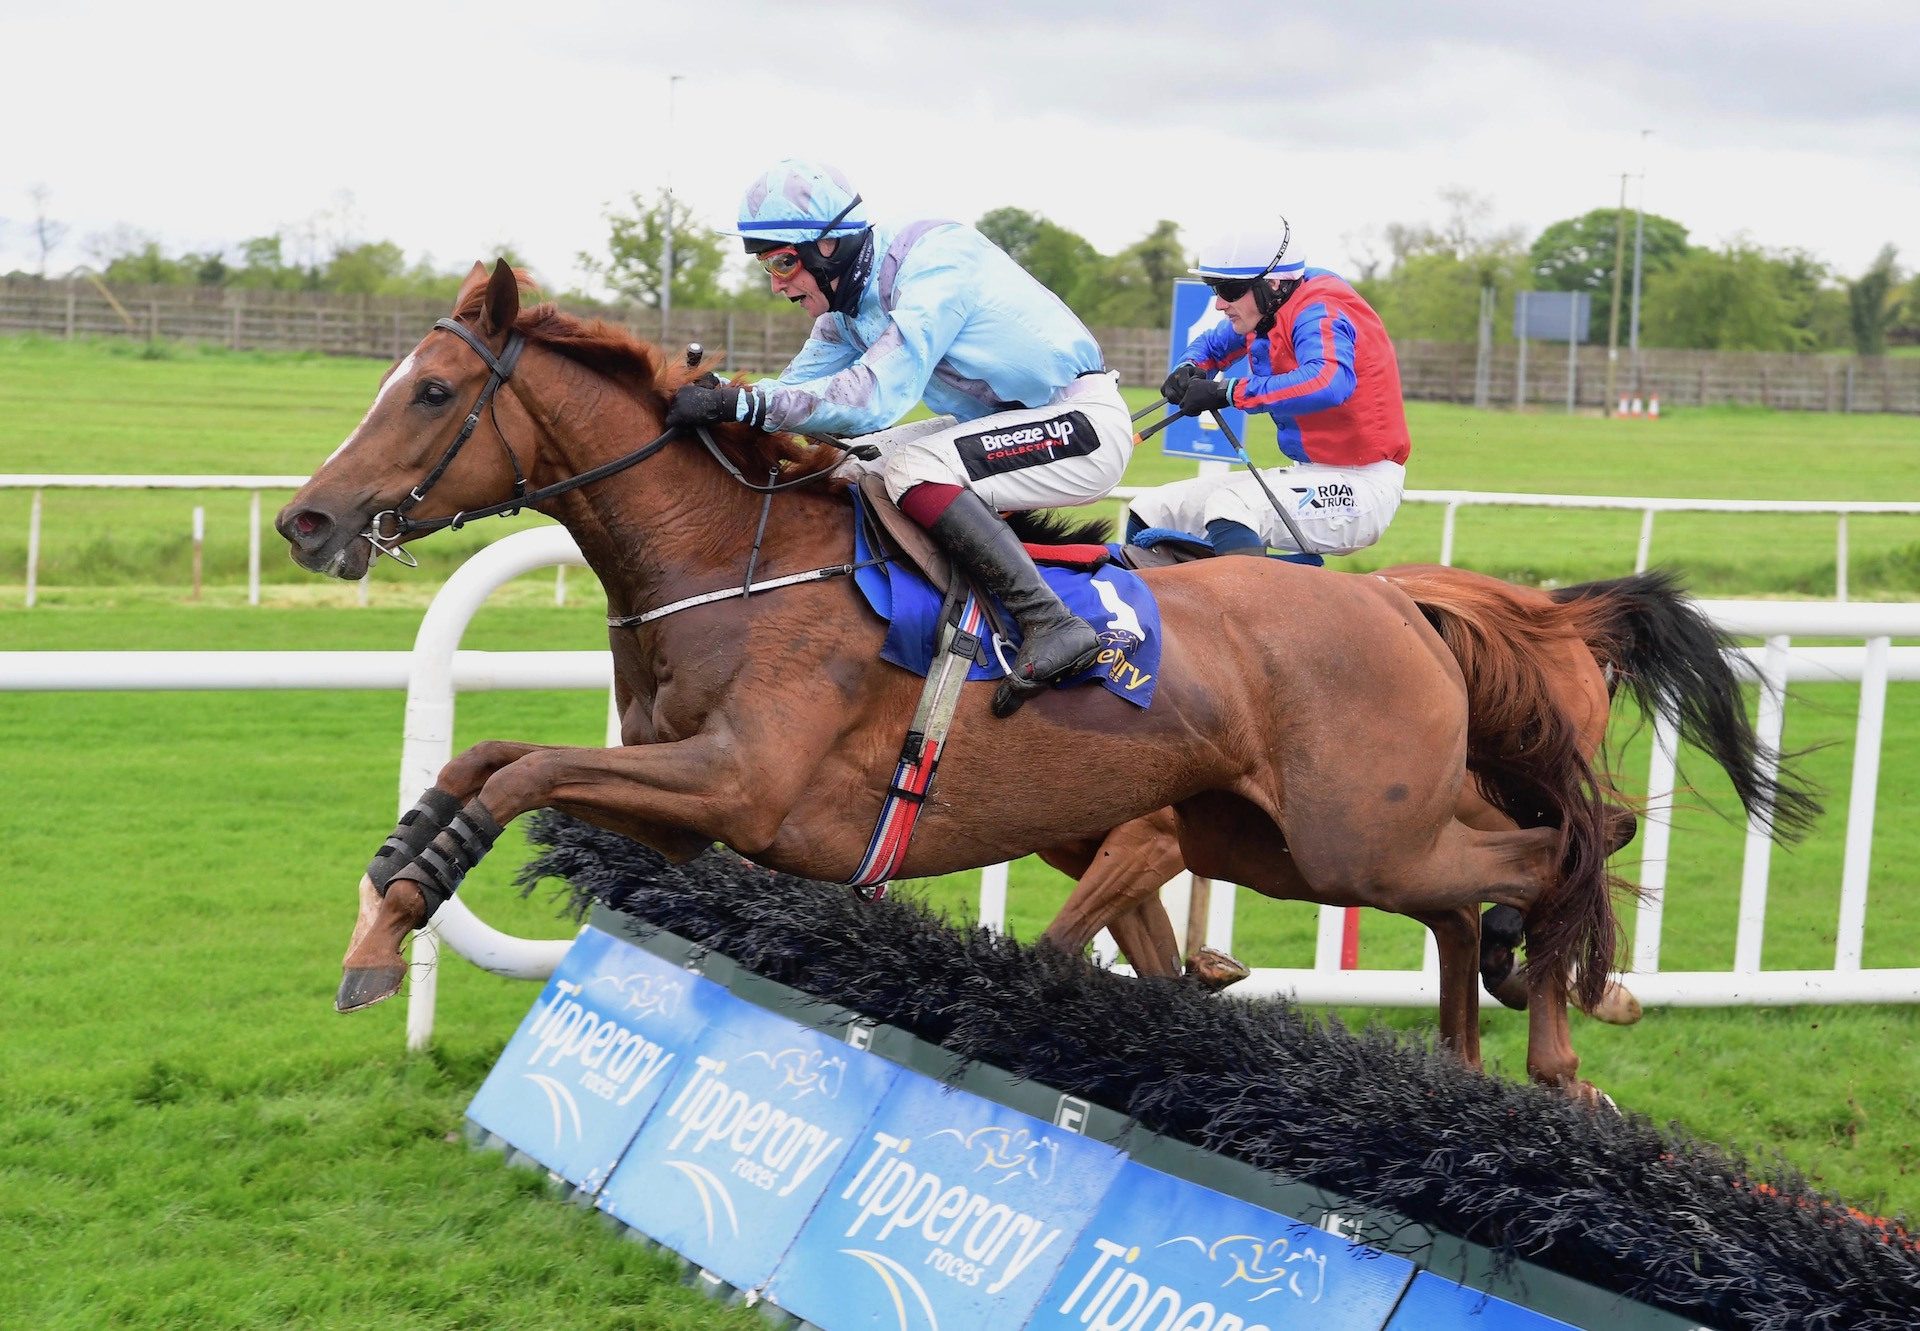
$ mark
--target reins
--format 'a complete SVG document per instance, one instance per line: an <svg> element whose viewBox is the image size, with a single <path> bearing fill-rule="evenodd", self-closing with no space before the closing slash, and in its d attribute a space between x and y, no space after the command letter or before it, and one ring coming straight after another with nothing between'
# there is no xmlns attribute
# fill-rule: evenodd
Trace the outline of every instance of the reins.
<svg viewBox="0 0 1920 1331"><path fill-rule="evenodd" d="M384 554L412 568L418 563L398 542L408 535L445 529L457 530L472 520L496 516L512 516L529 507L593 483L643 462L683 433L682 427L670 427L638 449L561 481L529 492L516 455L499 425L494 403L498 388L510 380L527 339L517 330L511 332L500 356L496 357L483 341L456 318L440 318L433 328L455 333L481 357L491 373L451 444L422 481L394 508L375 513L363 535L378 554ZM474 432L483 414L492 414L496 431L516 477L512 499L439 518L416 520L407 515L441 479ZM819 480L825 473L815 472L783 482L756 483L747 479L716 442L705 425L693 431L708 452L735 482L756 493L768 495Z"/></svg>
<svg viewBox="0 0 1920 1331"><path fill-rule="evenodd" d="M684 427L672 426L638 449L559 482L529 492L516 454L501 429L494 404L498 389L510 380L527 341L522 333L513 329L498 358L467 326L452 317L437 319L433 328L454 333L481 357L490 374L451 444L427 474L396 507L375 514L363 536L378 555L384 554L409 567L419 567L416 559L398 542L407 535L445 529L458 530L469 521L496 516L511 516L554 497L576 490L643 462L684 433ZM639 615L607 617L610 628L636 627L677 612L714 601L747 597L756 592L846 575L887 561L883 559L829 566L757 583L753 580L774 494L821 480L828 472L816 471L782 482L774 469L764 484L749 480L718 445L707 426L700 425L693 432L709 454L738 485L765 497L741 585L690 597ZM509 500L443 517L417 520L408 516L446 472L474 432L483 414L492 414L495 431L514 471L514 494ZM867 456L875 452L870 446L849 446L837 440L814 439L818 443ZM688 366L697 366L702 353L697 343L688 348Z"/></svg>

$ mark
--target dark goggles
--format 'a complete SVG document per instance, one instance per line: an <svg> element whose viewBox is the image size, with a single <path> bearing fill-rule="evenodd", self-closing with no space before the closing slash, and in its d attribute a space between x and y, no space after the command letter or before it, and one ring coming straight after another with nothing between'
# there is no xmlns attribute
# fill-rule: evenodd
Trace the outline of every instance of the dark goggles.
<svg viewBox="0 0 1920 1331"><path fill-rule="evenodd" d="M1203 279L1214 295L1223 301L1230 303L1240 300L1253 290L1254 285L1258 278L1245 279L1207 278Z"/></svg>

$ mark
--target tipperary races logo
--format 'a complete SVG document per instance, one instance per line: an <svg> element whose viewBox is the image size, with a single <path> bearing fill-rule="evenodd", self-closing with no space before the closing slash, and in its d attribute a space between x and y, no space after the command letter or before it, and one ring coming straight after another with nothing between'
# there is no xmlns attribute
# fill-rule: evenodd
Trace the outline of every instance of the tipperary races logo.
<svg viewBox="0 0 1920 1331"><path fill-rule="evenodd" d="M1130 1269L1142 1256L1142 1249L1098 1236L1090 1243L1095 1255L1056 1311L1076 1315L1080 1322L1096 1327L1133 1328L1145 1325L1149 1317L1159 1318L1152 1325L1216 1329L1231 1326L1244 1331L1268 1331L1268 1322L1248 1322L1226 1310L1235 1306L1245 1307L1275 1296L1289 1297L1308 1305L1319 1303L1326 1291L1326 1257L1308 1244L1250 1234L1234 1234L1210 1240L1193 1235L1176 1236L1157 1245L1160 1249L1193 1250L1218 1282L1212 1295L1192 1302L1207 1278L1189 1268L1157 1278L1145 1271ZM1296 1315L1286 1312L1274 1319L1273 1325L1295 1325Z"/></svg>
<svg viewBox="0 0 1920 1331"><path fill-rule="evenodd" d="M989 1125L967 1131L951 1128L929 1133L928 1143L950 1139L955 1151L968 1166L962 1179L952 1180L908 1157L911 1141L883 1132L872 1133L873 1149L839 1196L858 1208L842 1237L867 1240L873 1247L842 1247L839 1251L863 1263L880 1278L898 1319L899 1331L939 1330L935 1302L912 1268L929 1270L964 1289L999 1296L1060 1239L1063 1229L1019 1206L1026 1189L1043 1188L1053 1180L1059 1146L1023 1127ZM1013 1182L1011 1194L998 1191Z"/></svg>
<svg viewBox="0 0 1920 1331"><path fill-rule="evenodd" d="M584 1137L583 1117L576 1089L620 1107L629 1103L659 1077L675 1056L625 1023L653 1016L671 1017L684 998L685 981L638 973L626 977L600 976L585 984L562 980L556 983L554 996L527 1031L536 1044L526 1060L532 1069L521 1074L544 1095L550 1108L554 1148ZM586 988L611 987L616 1001L608 1004L618 1015L604 1017L597 1008L580 1001Z"/></svg>
<svg viewBox="0 0 1920 1331"><path fill-rule="evenodd" d="M836 1099L843 1084L847 1069L847 1061L843 1056L826 1054L817 1049L791 1048L774 1053L756 1050L741 1057L740 1063L762 1062L781 1076L775 1090L793 1087L795 1100L817 1092L824 1099Z"/></svg>
<svg viewBox="0 0 1920 1331"><path fill-rule="evenodd" d="M1200 1250L1217 1267L1227 1270L1221 1286L1224 1291L1241 1282L1259 1288L1247 1301L1254 1302L1279 1294L1290 1294L1309 1303L1317 1303L1325 1292L1326 1258L1310 1245L1301 1246L1286 1237L1265 1239L1253 1234L1229 1235L1209 1243L1196 1236L1179 1236L1161 1243L1161 1248L1185 1244Z"/></svg>
<svg viewBox="0 0 1920 1331"><path fill-rule="evenodd" d="M991 1181L997 1185L1025 1175L1043 1186L1051 1181L1058 1153L1058 1145L1048 1138L1036 1138L1026 1127L1010 1128L987 1125L964 1135L956 1129L944 1129L932 1134L933 1139L952 1138L965 1151L978 1157L974 1171L988 1170L999 1174Z"/></svg>

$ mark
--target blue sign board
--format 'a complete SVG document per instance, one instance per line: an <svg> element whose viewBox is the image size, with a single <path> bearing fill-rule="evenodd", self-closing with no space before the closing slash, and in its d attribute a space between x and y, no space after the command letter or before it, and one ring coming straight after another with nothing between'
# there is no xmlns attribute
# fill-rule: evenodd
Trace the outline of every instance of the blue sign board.
<svg viewBox="0 0 1920 1331"><path fill-rule="evenodd" d="M1502 1300L1475 1289L1461 1285L1428 1272L1419 1272L1401 1305L1386 1331L1577 1331L1570 1324Z"/></svg>
<svg viewBox="0 0 1920 1331"><path fill-rule="evenodd" d="M1193 339L1225 318L1212 308L1213 294L1203 282L1181 280L1174 284L1168 371L1181 361L1182 355ZM1234 462L1238 456L1210 416L1181 418L1166 427L1160 435L1164 456L1210 461ZM1220 413L1243 442L1247 437L1247 412L1228 407ZM1154 418L1149 417L1141 423L1143 427Z"/></svg>
<svg viewBox="0 0 1920 1331"><path fill-rule="evenodd" d="M1407 1260L1355 1244L1311 1226L1129 1161L1063 1267L1030 1326L1037 1331L1084 1331L1090 1327L1233 1327L1243 1331L1320 1328L1326 1331L1380 1331L1415 1270Z"/></svg>
<svg viewBox="0 0 1920 1331"><path fill-rule="evenodd" d="M705 1039L679 1063L678 1074L607 1183L597 1203L620 1220L664 1243L737 1288L756 1288L765 1283L894 1083L903 1074L897 1066L728 995Z"/></svg>
<svg viewBox="0 0 1920 1331"><path fill-rule="evenodd" d="M1115 1149L912 1074L901 1076L847 1159L766 1289L773 1304L822 1326L918 1331L1023 1327L1122 1165Z"/></svg>
<svg viewBox="0 0 1920 1331"><path fill-rule="evenodd" d="M1524 291L1517 293L1512 327L1516 339L1583 344L1588 341L1592 310L1592 296L1588 292Z"/></svg>
<svg viewBox="0 0 1920 1331"><path fill-rule="evenodd" d="M606 933L588 928L576 939L468 1108L467 1115L578 1187L593 1193L605 1182L640 1125L707 1024L709 1011L722 1001L735 1002L723 989Z"/></svg>

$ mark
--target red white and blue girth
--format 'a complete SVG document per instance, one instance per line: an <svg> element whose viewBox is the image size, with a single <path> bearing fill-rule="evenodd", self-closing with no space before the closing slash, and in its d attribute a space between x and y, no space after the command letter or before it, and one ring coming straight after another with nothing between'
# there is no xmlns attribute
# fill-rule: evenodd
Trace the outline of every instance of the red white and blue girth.
<svg viewBox="0 0 1920 1331"><path fill-rule="evenodd" d="M885 895L886 885L905 862L918 817L929 794L961 691L986 626L986 619L975 594L969 593L957 619L944 626L946 640L927 679L866 852L848 885L874 888L870 895L875 901Z"/></svg>

